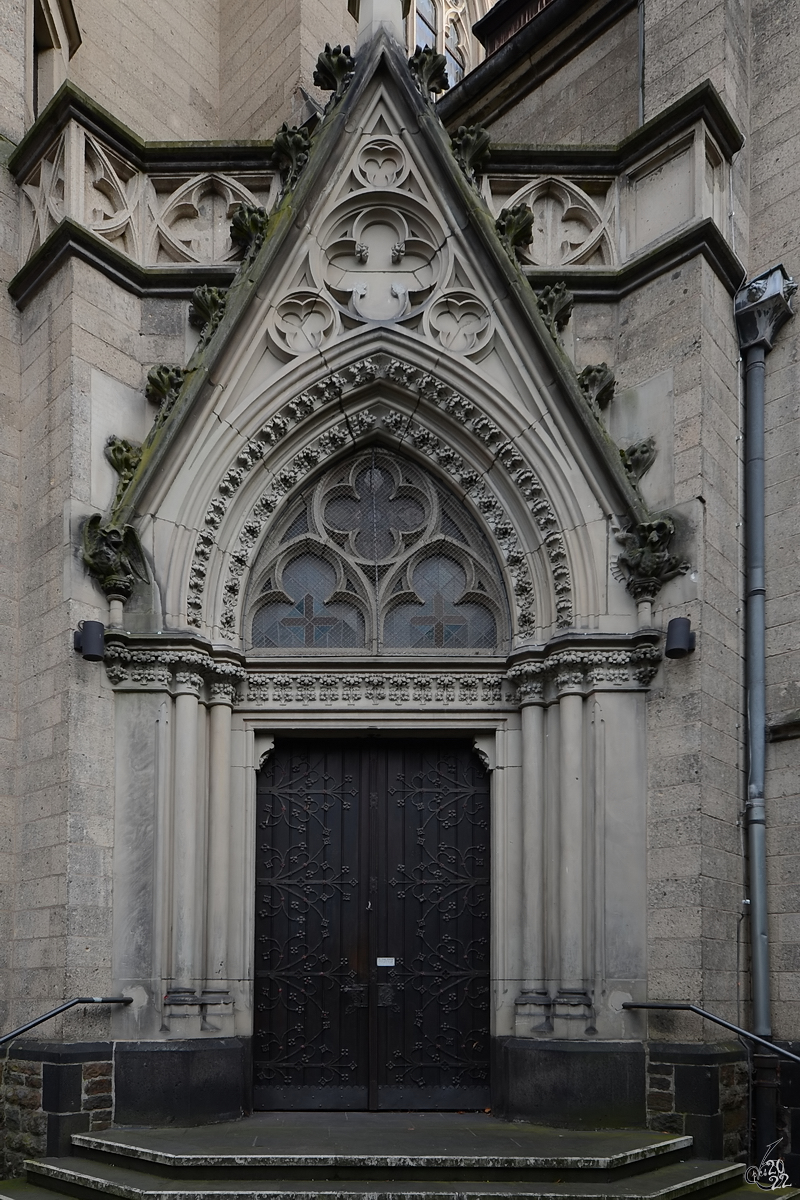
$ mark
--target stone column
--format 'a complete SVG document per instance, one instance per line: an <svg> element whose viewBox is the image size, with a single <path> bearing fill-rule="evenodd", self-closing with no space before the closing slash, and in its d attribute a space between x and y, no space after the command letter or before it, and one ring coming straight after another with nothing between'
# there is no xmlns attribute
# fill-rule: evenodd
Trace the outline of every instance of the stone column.
<svg viewBox="0 0 800 1200"><path fill-rule="evenodd" d="M233 1016L229 989L228 949L231 819L231 716L236 685L227 680L218 680L210 684L208 882L206 923L206 957L204 999L206 1021L222 1032L232 1032Z"/></svg>
<svg viewBox="0 0 800 1200"><path fill-rule="evenodd" d="M555 1032L561 1036L574 1036L584 1032L585 1021L592 1007L586 988L584 845L585 835L583 745L583 671L567 669L557 675L556 684L559 696L560 738L559 787L559 941L560 949L559 990L555 1000Z"/></svg>
<svg viewBox="0 0 800 1200"><path fill-rule="evenodd" d="M523 912L523 986L516 1002L515 1030L518 1036L529 1036L533 1033L551 1031L550 996L546 984L546 961L544 931L545 891L545 866L544 843L545 830L544 729L543 688L540 672L531 667L520 681L522 753L522 829L523 847L522 896Z"/></svg>
<svg viewBox="0 0 800 1200"><path fill-rule="evenodd" d="M175 677L173 808L172 845L173 849L171 978L166 1000L170 1018L184 1017L185 1033L199 1032L199 998L197 994L197 982L202 973L198 959L198 935L201 906L198 885L197 843L200 814L197 772L199 696L203 677L189 671L177 671ZM195 1032L194 1017L198 1026Z"/></svg>

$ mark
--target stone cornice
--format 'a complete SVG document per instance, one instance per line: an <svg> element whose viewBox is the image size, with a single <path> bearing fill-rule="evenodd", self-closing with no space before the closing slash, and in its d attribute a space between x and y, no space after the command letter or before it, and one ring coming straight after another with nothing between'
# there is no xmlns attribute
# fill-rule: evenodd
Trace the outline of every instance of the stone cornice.
<svg viewBox="0 0 800 1200"><path fill-rule="evenodd" d="M61 86L9 157L8 168L15 180L23 179L42 156L52 142L71 120L77 121L140 171L175 169L185 172L244 170L263 170L270 159L272 148L272 141L222 142L146 142L69 80Z"/></svg>
<svg viewBox="0 0 800 1200"><path fill-rule="evenodd" d="M543 647L524 651L510 656L507 677L515 684L520 704L552 702L565 693L587 694L597 690L619 690L646 689L652 681L662 659L660 629L641 629L632 634L611 634L570 632L555 636Z"/></svg>
<svg viewBox="0 0 800 1200"><path fill-rule="evenodd" d="M495 119L515 102L556 72L636 6L637 0L552 0L545 8L471 72L439 102L440 117L448 125Z"/></svg>
<svg viewBox="0 0 800 1200"><path fill-rule="evenodd" d="M516 175L566 175L574 173L588 176L618 174L692 126L697 120L702 120L714 138L722 154L729 160L740 150L744 143L743 136L711 81L704 81L618 143L591 145L527 145L504 143L492 144L489 171L493 174ZM452 123L441 111L441 100L436 110L449 127Z"/></svg>
<svg viewBox="0 0 800 1200"><path fill-rule="evenodd" d="M73 257L90 265L127 291L139 296L189 299L197 286L202 283L224 288L230 285L239 266L238 262L218 264L177 264L173 266L141 266L117 250L108 242L73 220L65 218L9 283L8 290L19 308L24 309L45 283Z"/></svg>
<svg viewBox="0 0 800 1200"><path fill-rule="evenodd" d="M638 289L699 255L704 258L731 295L735 294L745 277L745 268L712 218L705 218L652 246L617 269L578 268L560 267L554 268L524 267L526 277L536 291L559 282L565 283L577 302L616 302Z"/></svg>

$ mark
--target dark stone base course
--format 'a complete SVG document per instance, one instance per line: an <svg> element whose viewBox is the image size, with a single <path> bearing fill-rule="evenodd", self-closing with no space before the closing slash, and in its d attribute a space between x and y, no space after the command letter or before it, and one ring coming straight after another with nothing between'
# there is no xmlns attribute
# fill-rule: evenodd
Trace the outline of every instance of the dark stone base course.
<svg viewBox="0 0 800 1200"><path fill-rule="evenodd" d="M512 1120L526 1119L536 1123L565 1128L632 1128L645 1126L645 1050L641 1042L575 1041L506 1037L495 1039L493 1069L493 1109L496 1115Z"/></svg>
<svg viewBox="0 0 800 1200"><path fill-rule="evenodd" d="M116 1042L114 1050L115 1080L115 1123L119 1125L194 1125L235 1119L249 1113L252 1107L250 1038L227 1038L148 1042Z"/></svg>
<svg viewBox="0 0 800 1200"><path fill-rule="evenodd" d="M651 1041L648 1045L647 1082L647 1123L650 1130L693 1136L695 1156L711 1159L745 1159L748 1152L747 1120L749 1073L746 1053L739 1043L707 1044L682 1044Z"/></svg>
<svg viewBox="0 0 800 1200"><path fill-rule="evenodd" d="M800 1186L800 1064L795 1064L788 1060L781 1060L779 1067L779 1116L778 1132L784 1135L784 1140L781 1150L790 1182L793 1186ZM800 1042L781 1042L777 1043L796 1055L800 1055Z"/></svg>

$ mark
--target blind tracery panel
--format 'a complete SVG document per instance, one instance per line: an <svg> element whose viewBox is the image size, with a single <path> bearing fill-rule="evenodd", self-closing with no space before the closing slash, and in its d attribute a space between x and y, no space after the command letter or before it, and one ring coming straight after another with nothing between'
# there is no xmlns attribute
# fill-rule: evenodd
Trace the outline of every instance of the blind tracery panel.
<svg viewBox="0 0 800 1200"><path fill-rule="evenodd" d="M371 654L407 652L502 651L508 647L508 610L502 576L489 542L465 506L423 469L387 450L373 448L336 465L288 503L275 522L253 570L246 608L250 648L264 653L291 650L302 655L339 650Z"/></svg>

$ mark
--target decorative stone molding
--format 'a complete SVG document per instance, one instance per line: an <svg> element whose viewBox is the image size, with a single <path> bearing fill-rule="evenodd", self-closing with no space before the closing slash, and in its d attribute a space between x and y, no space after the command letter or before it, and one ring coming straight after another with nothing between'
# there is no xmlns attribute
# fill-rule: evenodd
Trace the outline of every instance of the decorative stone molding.
<svg viewBox="0 0 800 1200"><path fill-rule="evenodd" d="M451 143L456 160L467 178L471 183L475 184L477 174L485 170L490 158L490 150L491 140L489 132L479 124L470 126L460 126L451 138Z"/></svg>
<svg viewBox="0 0 800 1200"><path fill-rule="evenodd" d="M177 399L185 380L185 374L181 368L162 365L154 366L149 372L145 389L145 395L148 401L158 405L158 410L154 424L148 437L152 438L153 434L165 422Z"/></svg>
<svg viewBox="0 0 800 1200"><path fill-rule="evenodd" d="M82 533L82 558L90 574L108 598L127 600L133 592L136 576L146 583L149 577L146 563L137 532L131 525L116 526L98 514L93 514L84 523Z"/></svg>
<svg viewBox="0 0 800 1200"><path fill-rule="evenodd" d="M584 367L578 376L578 383L582 392L595 416L599 418L601 411L607 408L613 398L615 387L615 376L606 363Z"/></svg>
<svg viewBox="0 0 800 1200"><path fill-rule="evenodd" d="M455 289L446 292L433 302L424 315L423 325L427 332L447 350L453 353L473 354L484 348L491 339L493 331L492 316L483 301L475 293L462 289Z"/></svg>
<svg viewBox="0 0 800 1200"><path fill-rule="evenodd" d="M528 206L524 204L518 204L512 207L506 207L502 209L495 223L497 232L510 257L515 261L532 241L533 233L533 214Z"/></svg>
<svg viewBox="0 0 800 1200"><path fill-rule="evenodd" d="M377 705L415 710L421 707L439 708L473 706L482 708L513 705L514 691L504 680L502 672L442 672L439 667L427 672L417 669L407 672L346 671L309 674L285 671L278 668L273 672L255 671L248 676L246 702L249 706L270 708L281 707L332 706L371 709Z"/></svg>
<svg viewBox="0 0 800 1200"><path fill-rule="evenodd" d="M106 641L105 666L108 677L113 686L127 690L131 688L149 690L189 690L199 695L205 688L210 703L236 703L238 686L246 676L246 671L238 663L222 660L208 651L170 647L160 641L157 649L151 650L132 647L126 640L110 638Z"/></svg>
<svg viewBox="0 0 800 1200"><path fill-rule="evenodd" d="M417 46L413 55L409 58L408 63L412 76L420 92L425 99L429 99L432 94L439 95L448 90L450 85L446 67L446 59L444 55L438 53L428 45L423 48Z"/></svg>
<svg viewBox="0 0 800 1200"><path fill-rule="evenodd" d="M648 687L657 671L663 655L654 637L647 641L638 641L621 646L617 645L580 649L573 647L542 653L542 657L516 664L509 669L507 677L516 686L518 702L522 704L552 702L562 695L575 692L585 695L596 690L628 690Z"/></svg>
<svg viewBox="0 0 800 1200"><path fill-rule="evenodd" d="M631 481L638 490L641 479L654 463L657 453L655 437L649 437L620 450L620 455L623 466Z"/></svg>
<svg viewBox="0 0 800 1200"><path fill-rule="evenodd" d="M134 444L125 439L112 435L107 439L104 449L104 454L107 460L119 476L118 486L111 507L112 513L116 510L139 464L142 454L142 447Z"/></svg>
<svg viewBox="0 0 800 1200"><path fill-rule="evenodd" d="M296 184L303 168L308 161L309 147L309 131L303 127L290 127L285 121L274 138L272 161L281 174L284 192L292 189Z"/></svg>
<svg viewBox="0 0 800 1200"><path fill-rule="evenodd" d="M260 249L266 236L269 223L269 213L264 207L251 204L242 204L234 211L230 229L230 235L232 243L239 248L245 262L252 260Z"/></svg>
<svg viewBox="0 0 800 1200"><path fill-rule="evenodd" d="M626 548L618 555L617 562L627 575L626 588L636 601L654 599L665 583L690 569L691 564L670 552L669 545L675 533L674 521L665 513L626 529L615 531L616 540Z"/></svg>
<svg viewBox="0 0 800 1200"><path fill-rule="evenodd" d="M192 295L188 316L189 322L192 326L200 330L200 345L204 346L210 340L223 317L226 303L226 292L222 289L204 284L195 289Z"/></svg>
<svg viewBox="0 0 800 1200"><path fill-rule="evenodd" d="M382 354L359 360L299 395L263 426L254 439L240 450L236 465L227 471L209 504L202 529L197 536L187 591L187 622L195 628L203 626L203 602L208 564L220 525L232 499L249 471L294 425L366 383L385 378L425 402L434 405L477 437L501 464L526 501L536 521L551 570L559 629L571 627L573 616L572 584L565 542L554 511L541 484L513 443L504 439L501 430L472 403L429 374L401 360ZM512 577L519 632L528 637L535 628L533 585L523 550L502 503L453 448L428 429L399 412L390 412L383 418L384 429L435 460L477 506L489 524ZM330 454L356 441L374 428L374 414L361 412L333 425L305 447L275 476L242 525L230 558L224 589L222 628L224 637L234 639L241 582L250 565L252 550L260 539L264 525L288 491Z"/></svg>
<svg viewBox="0 0 800 1200"><path fill-rule="evenodd" d="M561 345L561 336L572 315L574 303L574 297L562 281L552 286L547 286L537 293L537 308L552 337L557 343Z"/></svg>
<svg viewBox="0 0 800 1200"><path fill-rule="evenodd" d="M522 260L538 266L614 266L618 260L615 235L617 190L608 179L594 183L594 196L585 191L585 182L550 176L531 183L519 190L507 203L513 205L529 205L533 215L532 238L520 253Z"/></svg>
<svg viewBox="0 0 800 1200"><path fill-rule="evenodd" d="M179 164L164 168L144 167L133 153L128 159L119 147L119 139L107 142L79 120L71 120L19 181L23 198L22 262L26 262L66 217L72 219L142 267L163 264L209 265L227 262L236 257L236 247L226 235L226 221L240 204L271 206L276 197L278 179L271 170L244 171L237 176L223 169L182 170Z"/></svg>
<svg viewBox="0 0 800 1200"><path fill-rule="evenodd" d="M324 49L319 55L313 77L314 86L333 93L328 103L327 109L331 108L345 93L351 82L355 68L355 59L350 52L350 46L337 45L332 48L327 42Z"/></svg>

